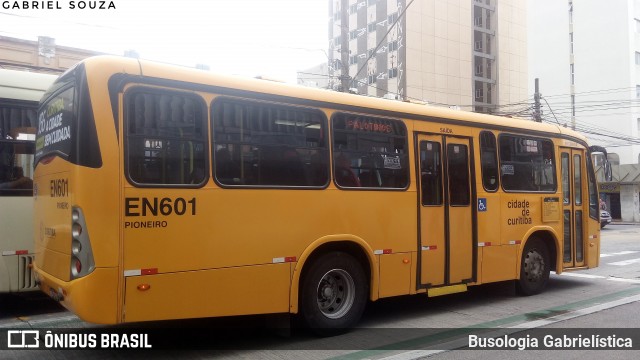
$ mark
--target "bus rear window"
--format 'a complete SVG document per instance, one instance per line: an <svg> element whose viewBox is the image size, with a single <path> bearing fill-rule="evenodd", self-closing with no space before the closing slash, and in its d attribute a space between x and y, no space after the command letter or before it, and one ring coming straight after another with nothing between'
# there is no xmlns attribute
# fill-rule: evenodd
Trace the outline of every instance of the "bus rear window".
<svg viewBox="0 0 640 360"><path fill-rule="evenodd" d="M36 145L35 150L36 163L44 156L51 154L55 154L64 158L68 158L72 150L72 126L75 122L74 103L74 88L70 87L54 96L41 106L38 114L37 125Z"/></svg>

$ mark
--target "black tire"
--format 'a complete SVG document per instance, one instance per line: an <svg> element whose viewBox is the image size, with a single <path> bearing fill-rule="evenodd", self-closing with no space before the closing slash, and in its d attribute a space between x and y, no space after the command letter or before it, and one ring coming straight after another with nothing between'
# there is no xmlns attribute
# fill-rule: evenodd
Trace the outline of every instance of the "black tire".
<svg viewBox="0 0 640 360"><path fill-rule="evenodd" d="M358 322L365 308L368 297L368 280L360 263L351 255L341 252L331 252L321 256L313 262L302 280L300 295L301 311L303 320L312 331L321 336L330 336L344 333Z"/></svg>
<svg viewBox="0 0 640 360"><path fill-rule="evenodd" d="M516 283L516 288L519 294L527 296L538 294L544 290L548 282L550 271L550 260L549 251L545 243L540 238L531 238L526 244L522 254L520 276L519 280Z"/></svg>

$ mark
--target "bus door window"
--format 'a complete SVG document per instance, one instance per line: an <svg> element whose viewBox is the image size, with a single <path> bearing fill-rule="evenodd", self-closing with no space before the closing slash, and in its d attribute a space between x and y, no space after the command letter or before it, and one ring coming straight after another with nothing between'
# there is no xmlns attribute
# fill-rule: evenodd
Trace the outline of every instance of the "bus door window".
<svg viewBox="0 0 640 360"><path fill-rule="evenodd" d="M467 146L458 144L447 144L448 177L449 183L450 204L453 206L468 206L470 202L469 173L468 152Z"/></svg>
<svg viewBox="0 0 640 360"><path fill-rule="evenodd" d="M422 205L442 205L442 174L441 151L439 142L422 141L420 145L421 175L422 197Z"/></svg>

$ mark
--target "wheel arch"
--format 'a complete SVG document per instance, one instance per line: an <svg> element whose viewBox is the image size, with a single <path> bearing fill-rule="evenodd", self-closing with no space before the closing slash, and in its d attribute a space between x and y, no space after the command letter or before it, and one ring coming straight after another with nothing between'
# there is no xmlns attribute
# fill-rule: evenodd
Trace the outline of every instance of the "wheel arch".
<svg viewBox="0 0 640 360"><path fill-rule="evenodd" d="M549 227L545 227L541 228L536 228L527 233L519 249L518 258L520 260L527 243L532 239L537 238L541 240L546 245L551 261L550 268L558 273L562 271L562 262L559 257L562 253L560 250L560 241L554 229ZM521 261L517 261L517 266L516 273L520 274Z"/></svg>
<svg viewBox="0 0 640 360"><path fill-rule="evenodd" d="M350 235L340 234L338 235L331 235L320 238L308 246L297 261L292 274L290 294L290 313L298 313L299 309L299 293L301 286L301 282L304 278L305 273L309 267L318 257L329 252L340 251L350 254L359 261L365 273L369 283L369 299L373 301L378 299L378 274L376 265L377 261L370 246L362 239L356 236Z"/></svg>

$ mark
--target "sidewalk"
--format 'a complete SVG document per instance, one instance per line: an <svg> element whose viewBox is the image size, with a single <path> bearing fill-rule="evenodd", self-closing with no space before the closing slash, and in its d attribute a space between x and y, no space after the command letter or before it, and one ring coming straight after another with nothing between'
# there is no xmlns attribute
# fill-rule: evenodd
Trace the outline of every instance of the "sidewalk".
<svg viewBox="0 0 640 360"><path fill-rule="evenodd" d="M636 222L627 222L620 220L615 220L615 219L610 223L607 225L640 225L640 223Z"/></svg>

